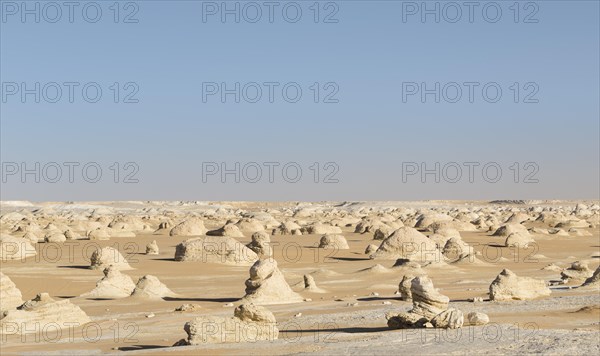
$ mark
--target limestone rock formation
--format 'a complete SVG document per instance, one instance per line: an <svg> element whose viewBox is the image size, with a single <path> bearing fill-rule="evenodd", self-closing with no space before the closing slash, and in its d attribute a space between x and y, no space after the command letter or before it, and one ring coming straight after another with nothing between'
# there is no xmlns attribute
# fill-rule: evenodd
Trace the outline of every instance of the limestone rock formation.
<svg viewBox="0 0 600 356"><path fill-rule="evenodd" d="M100 249L96 249L92 254L90 260L91 265L90 266L91 269L103 269L111 266L115 269L122 270L128 270L132 268L120 252L116 249L112 247L105 247Z"/></svg>
<svg viewBox="0 0 600 356"><path fill-rule="evenodd" d="M374 233L373 239L376 240L383 240L391 235L396 229L393 228L387 225L383 225L376 229Z"/></svg>
<svg viewBox="0 0 600 356"><path fill-rule="evenodd" d="M589 268L587 263L578 261L572 263L570 267L566 269L561 272L561 279L566 280L584 280L592 276L594 272Z"/></svg>
<svg viewBox="0 0 600 356"><path fill-rule="evenodd" d="M93 240L109 240L111 236L110 232L108 228L96 228L98 229L91 230L86 233L88 239Z"/></svg>
<svg viewBox="0 0 600 356"><path fill-rule="evenodd" d="M453 237L448 239L443 248L442 253L447 260L454 261L462 260L475 255L474 249L460 238Z"/></svg>
<svg viewBox="0 0 600 356"><path fill-rule="evenodd" d="M40 293L35 298L24 303L16 309L10 310L5 310L0 321L0 332L9 333L29 333L36 332L40 330L46 330L47 327L64 329L77 327L92 321L78 306L73 304L68 299L56 301L50 297L47 293Z"/></svg>
<svg viewBox="0 0 600 356"><path fill-rule="evenodd" d="M257 305L244 303L235 309L233 317L209 316L201 316L185 324L184 329L188 335L187 339L181 340L173 346L194 345L198 345L218 343L240 343L262 341L272 341L277 339L279 333L274 315L265 308Z"/></svg>
<svg viewBox="0 0 600 356"><path fill-rule="evenodd" d="M265 230L265 226L263 223L256 219L252 218L242 218L235 224L239 229L240 230L245 231L249 231L253 233L260 231L264 231Z"/></svg>
<svg viewBox="0 0 600 356"><path fill-rule="evenodd" d="M473 326L482 325L489 323L489 318L487 314L479 312L472 312L468 313L467 318L469 322L469 324Z"/></svg>
<svg viewBox="0 0 600 356"><path fill-rule="evenodd" d="M258 305L280 304L295 303L303 301L303 298L298 294L292 291L281 272L277 266L277 262L273 259L257 260L250 269L250 278L246 280L246 294L243 299L244 301Z"/></svg>
<svg viewBox="0 0 600 356"><path fill-rule="evenodd" d="M29 240L21 238L14 237L9 235L0 235L0 261L18 260L22 260L31 257L38 255L35 249L32 245Z"/></svg>
<svg viewBox="0 0 600 356"><path fill-rule="evenodd" d="M313 276L311 275L304 275L303 280L304 278L304 290L308 292L317 293L326 293L326 291L322 289L317 286Z"/></svg>
<svg viewBox="0 0 600 356"><path fill-rule="evenodd" d="M193 217L186 220L180 223L172 228L169 233L170 236L197 236L206 235L207 229L205 228L203 220L197 217Z"/></svg>
<svg viewBox="0 0 600 356"><path fill-rule="evenodd" d="M341 228L337 226L333 226L328 224L318 223L316 223L307 227L306 228L306 232L309 234L322 235L333 234L331 235L337 234L341 234L342 232Z"/></svg>
<svg viewBox="0 0 600 356"><path fill-rule="evenodd" d="M416 276L409 275L405 275L400 282L398 291L400 292L401 299L405 301L407 301L412 300L412 296L411 289L412 281L415 277Z"/></svg>
<svg viewBox="0 0 600 356"><path fill-rule="evenodd" d="M376 252L376 251L378 247L376 245L370 244L366 247L364 254L365 253L367 255L371 255Z"/></svg>
<svg viewBox="0 0 600 356"><path fill-rule="evenodd" d="M515 223L511 224L508 224L500 226L493 234L493 236L498 236L507 237L511 235L513 233L519 233L523 235L529 235L529 233L527 229L524 225L518 224L513 224Z"/></svg>
<svg viewBox="0 0 600 356"><path fill-rule="evenodd" d="M146 254L149 255L158 255L159 253L159 248L157 243L156 240L151 241L153 242L147 244L146 247Z"/></svg>
<svg viewBox="0 0 600 356"><path fill-rule="evenodd" d="M415 229L408 227L401 227L390 236L383 241L375 253L370 257L376 259L407 259L411 261L422 262L439 262L441 259L441 253L434 242Z"/></svg>
<svg viewBox="0 0 600 356"><path fill-rule="evenodd" d="M104 276L101 280L97 282L96 286L92 291L82 294L81 297L94 298L122 298L130 296L135 288L135 284L131 278L131 277L121 273L118 269L111 265L103 270Z"/></svg>
<svg viewBox="0 0 600 356"><path fill-rule="evenodd" d="M263 256L268 257L272 256L273 250L270 244L270 235L263 231L259 231L252 234L252 241L245 246L248 248L259 256Z"/></svg>
<svg viewBox="0 0 600 356"><path fill-rule="evenodd" d="M527 248L530 244L535 243L535 240L528 234L526 235L522 233L516 232L518 233L512 233L506 238L504 246L509 247L513 247L513 246L521 248Z"/></svg>
<svg viewBox="0 0 600 356"><path fill-rule="evenodd" d="M600 265L594 272L592 276L587 279L586 280L582 285L582 287L596 287L600 286Z"/></svg>
<svg viewBox="0 0 600 356"><path fill-rule="evenodd" d="M259 258L256 253L238 241L230 237L203 236L198 238L189 239L177 245L174 257L176 261L198 261L212 263L220 263L233 265L250 266Z"/></svg>
<svg viewBox="0 0 600 356"><path fill-rule="evenodd" d="M55 231L48 233L44 236L44 241L47 243L61 243L66 242L67 238L64 233Z"/></svg>
<svg viewBox="0 0 600 356"><path fill-rule="evenodd" d="M528 300L550 295L551 292L544 281L528 277L520 277L508 269L504 269L490 285L489 290L490 299L497 301L522 300Z"/></svg>
<svg viewBox="0 0 600 356"><path fill-rule="evenodd" d="M13 309L23 304L22 295L20 291L8 276L1 272L0 273L0 312L4 310Z"/></svg>
<svg viewBox="0 0 600 356"><path fill-rule="evenodd" d="M319 248L329 249L329 248L337 250L349 249L349 246L344 236L340 235L323 235L320 240Z"/></svg>
<svg viewBox="0 0 600 356"><path fill-rule="evenodd" d="M415 277L411 282L411 291L413 303L413 308L411 312L419 314L429 319L431 319L448 308L449 298L446 296L441 294L434 288L432 280L424 275L419 277Z"/></svg>
<svg viewBox="0 0 600 356"><path fill-rule="evenodd" d="M229 223L230 224L226 224L222 227L216 230L208 231L206 234L210 236L217 236L228 237L237 238L244 237L244 236L241 230L236 225Z"/></svg>
<svg viewBox="0 0 600 356"><path fill-rule="evenodd" d="M456 329L462 327L464 323L464 317L461 311L454 308L448 308L448 309L435 316L431 321L432 325L437 328L443 328Z"/></svg>
<svg viewBox="0 0 600 356"><path fill-rule="evenodd" d="M137 297L160 300L166 297L173 297L177 295L168 288L168 287L158 280L158 278L152 275L146 275L139 279L135 286L135 288L131 294L132 297Z"/></svg>

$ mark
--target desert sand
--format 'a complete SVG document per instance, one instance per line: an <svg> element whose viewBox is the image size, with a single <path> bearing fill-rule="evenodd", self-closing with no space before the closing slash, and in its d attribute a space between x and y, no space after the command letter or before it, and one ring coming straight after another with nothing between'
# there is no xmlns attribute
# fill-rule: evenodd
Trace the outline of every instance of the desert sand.
<svg viewBox="0 0 600 356"><path fill-rule="evenodd" d="M68 202L29 202L5 201L0 205L1 263L0 337L2 354L131 354L168 355L227 354L492 354L600 354L600 209L598 201L492 201L339 202Z"/></svg>

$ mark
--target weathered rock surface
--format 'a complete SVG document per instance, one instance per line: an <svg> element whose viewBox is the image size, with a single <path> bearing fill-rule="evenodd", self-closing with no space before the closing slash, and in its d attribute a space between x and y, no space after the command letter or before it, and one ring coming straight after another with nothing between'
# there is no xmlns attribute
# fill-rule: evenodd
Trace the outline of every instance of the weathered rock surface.
<svg viewBox="0 0 600 356"><path fill-rule="evenodd" d="M479 325L484 325L488 323L489 323L489 318L487 314L479 312L470 312L467 316L470 325L476 326Z"/></svg>
<svg viewBox="0 0 600 356"><path fill-rule="evenodd" d="M100 249L96 249L92 254L90 260L91 265L90 266L91 269L103 269L111 266L115 269L122 270L128 270L132 268L126 260L124 256L116 249L112 247L105 247Z"/></svg>
<svg viewBox="0 0 600 356"><path fill-rule="evenodd" d="M14 237L9 235L0 235L0 261L18 260L22 260L31 257L36 256L37 254L36 250L28 239Z"/></svg>
<svg viewBox="0 0 600 356"><path fill-rule="evenodd" d="M580 280L578 281L584 280L592 276L594 272L590 269L587 263L578 261L572 263L570 267L566 269L561 272L561 279L566 280Z"/></svg>
<svg viewBox="0 0 600 356"><path fill-rule="evenodd" d="M146 254L149 255L158 255L159 253L159 248L157 243L156 240L151 241L153 242L147 244L146 247Z"/></svg>
<svg viewBox="0 0 600 356"><path fill-rule="evenodd" d="M302 297L293 291L278 268L277 263L274 259L266 259L257 261L250 269L250 278L246 280L246 294L243 299L244 301L258 305L280 304L295 303L303 301Z"/></svg>
<svg viewBox="0 0 600 356"><path fill-rule="evenodd" d="M319 248L330 249L340 250L349 249L349 246L344 236L340 235L323 235L320 240Z"/></svg>
<svg viewBox="0 0 600 356"><path fill-rule="evenodd" d="M235 309L233 317L209 316L205 316L199 317L185 324L184 329L188 335L187 339L183 339L173 346L192 345L198 345L218 343L238 343L262 341L272 341L277 339L279 333L274 315L269 311L263 307L251 304L242 304Z"/></svg>
<svg viewBox="0 0 600 356"><path fill-rule="evenodd" d="M122 298L130 296L135 288L135 284L130 277L122 273L118 269L111 265L103 270L104 276L101 280L97 282L96 286L92 291L82 294L81 297L94 298Z"/></svg>
<svg viewBox="0 0 600 356"><path fill-rule="evenodd" d="M504 269L490 285L489 290L490 299L497 301L522 300L527 300L550 295L552 293L544 281L528 277L520 277L508 269Z"/></svg>
<svg viewBox="0 0 600 356"><path fill-rule="evenodd" d="M13 309L23 304L22 295L20 291L8 276L1 272L0 273L0 312L4 310Z"/></svg>
<svg viewBox="0 0 600 356"><path fill-rule="evenodd" d="M434 241L430 240L429 238L413 228L407 227L401 227L390 236L383 241L375 253L370 257L376 259L407 259L411 261L422 262L437 262L441 261L441 253Z"/></svg>
<svg viewBox="0 0 600 356"><path fill-rule="evenodd" d="M70 300L62 300L56 301L50 297L47 293L40 293L35 298L24 303L16 309L9 310L5 310L0 321L0 333L26 333L39 332L49 327L53 330L57 328L64 329L77 327L92 321L77 305L72 304Z"/></svg>
<svg viewBox="0 0 600 356"><path fill-rule="evenodd" d="M252 234L252 241L245 246L248 248L259 256L269 257L273 255L273 250L270 244L270 235L263 231L259 231Z"/></svg>
<svg viewBox="0 0 600 356"><path fill-rule="evenodd" d="M139 279L135 286L135 288L131 294L132 297L138 297L158 300L162 299L166 297L173 297L177 294L173 292L156 277L152 275L146 275Z"/></svg>
<svg viewBox="0 0 600 356"><path fill-rule="evenodd" d="M464 318L463 314L460 310L453 308L449 308L434 317L431 321L432 325L437 328L443 328L456 329L462 327L464 323Z"/></svg>
<svg viewBox="0 0 600 356"><path fill-rule="evenodd" d="M197 236L206 235L207 230L202 219L196 217L190 218L180 223L172 228L169 233L170 236Z"/></svg>
<svg viewBox="0 0 600 356"><path fill-rule="evenodd" d="M429 319L434 317L448 308L449 298L446 296L441 294L434 288L432 280L424 275L419 277L415 277L411 282L411 292L413 303L413 308L411 312L419 314Z"/></svg>
<svg viewBox="0 0 600 356"><path fill-rule="evenodd" d="M250 266L259 258L256 253L238 241L230 237L203 236L198 238L189 239L177 245L174 258L177 261L198 261L212 263L220 263L233 265Z"/></svg>

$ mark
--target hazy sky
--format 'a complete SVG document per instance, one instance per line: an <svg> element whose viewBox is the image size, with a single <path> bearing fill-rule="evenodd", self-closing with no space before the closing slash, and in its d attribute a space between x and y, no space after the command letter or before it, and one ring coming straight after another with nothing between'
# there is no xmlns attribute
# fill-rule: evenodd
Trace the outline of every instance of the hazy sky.
<svg viewBox="0 0 600 356"><path fill-rule="evenodd" d="M473 2L425 2L381 1L212 2L194 1L123 1L115 8L114 1L78 2L68 6L62 2L1 0L0 39L2 200L354 200L592 198L600 197L599 1ZM439 182L436 182L435 163L439 162ZM221 177L223 167L233 172ZM421 177L423 167L433 172ZM34 172L22 176L24 168Z"/></svg>

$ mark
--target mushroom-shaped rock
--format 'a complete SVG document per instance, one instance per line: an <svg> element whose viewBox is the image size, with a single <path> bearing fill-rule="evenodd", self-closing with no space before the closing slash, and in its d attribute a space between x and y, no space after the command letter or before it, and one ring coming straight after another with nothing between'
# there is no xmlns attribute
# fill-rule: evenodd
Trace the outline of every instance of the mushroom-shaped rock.
<svg viewBox="0 0 600 356"><path fill-rule="evenodd" d="M425 276L420 276L414 278L411 282L411 291L413 303L413 308L410 312L419 314L429 319L431 319L448 308L449 298L446 296L441 294L434 288L432 280Z"/></svg>

